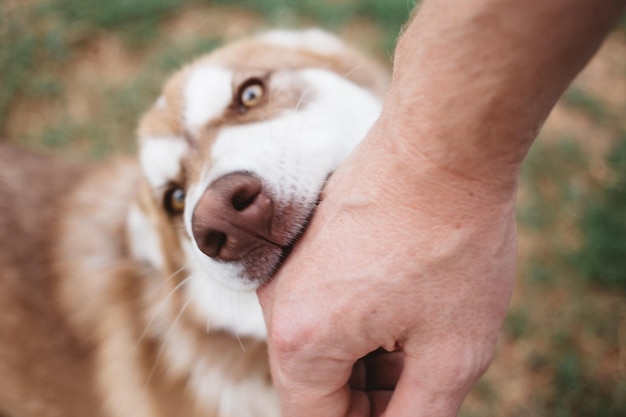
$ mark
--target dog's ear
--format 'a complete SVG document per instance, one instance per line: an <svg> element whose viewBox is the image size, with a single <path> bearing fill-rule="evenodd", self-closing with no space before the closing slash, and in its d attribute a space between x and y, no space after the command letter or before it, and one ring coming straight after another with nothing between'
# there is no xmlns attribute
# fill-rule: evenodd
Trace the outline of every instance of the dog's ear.
<svg viewBox="0 0 626 417"><path fill-rule="evenodd" d="M382 65L361 53L335 35L320 29L310 29L302 31L275 30L264 33L257 38L259 41L295 51L304 52L322 57L326 69L332 70L341 76L373 92L377 97L382 98L388 87L389 81L389 75Z"/></svg>
<svg viewBox="0 0 626 417"><path fill-rule="evenodd" d="M181 90L181 86L186 78L188 70L184 68L169 79L159 97L142 117L137 131L139 150L139 159L144 179L127 218L128 241L130 249L135 260L156 269L169 273L176 269L175 265L182 255L174 230L170 224L172 220L168 214L165 200L169 188L174 184L179 184L182 188L182 161L188 150L189 145L185 138L185 132L182 119L183 100Z"/></svg>
<svg viewBox="0 0 626 417"><path fill-rule="evenodd" d="M285 48L305 50L318 55L330 56L339 55L345 52L348 47L341 39L330 33L320 29L311 29L302 31L274 30L265 33L259 36L258 40L280 46Z"/></svg>
<svg viewBox="0 0 626 417"><path fill-rule="evenodd" d="M139 158L142 170L147 183L157 198L162 200L161 196L156 194L162 194L164 189L174 183L182 185L182 162L189 148L184 125L182 112L184 107L181 88L189 72L185 69L175 74L166 84L161 95L143 116L140 121L137 133L139 149ZM160 206L163 201L159 201Z"/></svg>
<svg viewBox="0 0 626 417"><path fill-rule="evenodd" d="M184 82L188 76L189 68L187 67L179 71L167 81L161 95L143 116L140 121L137 133L139 138L140 147L145 139L156 137L184 137L184 130L182 118L182 110L184 106L182 94Z"/></svg>

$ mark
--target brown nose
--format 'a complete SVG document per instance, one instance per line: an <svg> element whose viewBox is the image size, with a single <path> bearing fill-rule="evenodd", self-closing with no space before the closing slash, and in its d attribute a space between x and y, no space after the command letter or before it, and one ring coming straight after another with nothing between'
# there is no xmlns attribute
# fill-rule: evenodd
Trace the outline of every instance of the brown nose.
<svg viewBox="0 0 626 417"><path fill-rule="evenodd" d="M195 209L192 218L192 232L200 250L210 257L226 261L234 261L239 260L261 244L269 241L271 222L273 214L273 200L263 191L261 181L251 175L244 173L233 173L220 177L207 188Z"/></svg>

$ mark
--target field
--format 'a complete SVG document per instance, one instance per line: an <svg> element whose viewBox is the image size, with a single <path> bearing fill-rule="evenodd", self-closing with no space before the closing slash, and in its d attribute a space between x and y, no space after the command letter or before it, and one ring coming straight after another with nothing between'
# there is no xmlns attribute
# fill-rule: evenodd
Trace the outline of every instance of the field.
<svg viewBox="0 0 626 417"><path fill-rule="evenodd" d="M515 295L500 338L495 362L464 403L461 416L502 416L611 417L626 416L626 18L609 38L599 53L567 91L547 121L524 166L518 207L519 243L519 267ZM389 66L396 36L414 4L414 0L306 0L291 3L284 0L214 0L107 0L3 0L0 4L0 139L71 158L97 160L116 152L131 153L135 148L134 128L141 113L154 101L165 78L182 63L227 41L271 27L298 28L320 26L334 32Z"/></svg>

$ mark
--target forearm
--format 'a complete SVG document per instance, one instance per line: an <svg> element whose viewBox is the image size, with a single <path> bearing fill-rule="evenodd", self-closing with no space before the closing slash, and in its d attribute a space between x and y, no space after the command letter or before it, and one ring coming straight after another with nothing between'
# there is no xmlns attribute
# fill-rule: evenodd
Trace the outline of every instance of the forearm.
<svg viewBox="0 0 626 417"><path fill-rule="evenodd" d="M380 123L388 133L385 146L392 146L408 164L428 161L444 169L467 177L511 183L516 181L519 166L542 124L556 101L574 77L596 51L604 37L618 18L626 2L620 0L478 0L461 2L454 0L425 0L403 35L397 47L392 84Z"/></svg>

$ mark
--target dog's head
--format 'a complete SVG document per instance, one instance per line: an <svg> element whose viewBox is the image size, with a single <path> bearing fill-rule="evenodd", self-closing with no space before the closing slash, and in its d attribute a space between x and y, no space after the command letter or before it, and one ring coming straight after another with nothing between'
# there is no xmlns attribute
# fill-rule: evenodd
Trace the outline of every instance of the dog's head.
<svg viewBox="0 0 626 417"><path fill-rule="evenodd" d="M302 231L316 206L319 194L327 178L363 137L378 115L385 79L379 68L332 36L318 30L300 32L275 31L222 48L182 69L169 80L162 94L142 120L139 129L141 163L147 183L144 199L130 212L131 247L137 258L169 274L184 268L188 277L186 284L209 303L230 303L216 300L215 290L236 298L254 297L254 290L271 276ZM237 325L238 331L246 333L245 326Z"/></svg>

